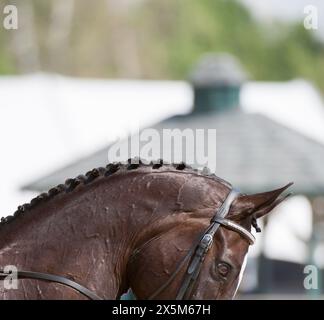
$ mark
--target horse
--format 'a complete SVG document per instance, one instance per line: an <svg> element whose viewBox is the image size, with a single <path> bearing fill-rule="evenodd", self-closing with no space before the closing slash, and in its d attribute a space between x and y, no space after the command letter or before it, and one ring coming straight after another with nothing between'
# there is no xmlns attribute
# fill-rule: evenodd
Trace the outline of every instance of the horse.
<svg viewBox="0 0 324 320"><path fill-rule="evenodd" d="M111 163L105 167L97 168L53 188L18 208L14 215L1 219L0 227L0 299L8 300L15 299L73 300L102 299L112 300L117 299L130 288L138 299L190 299L194 300L209 299L233 299L240 283L249 247L253 243L252 226L259 231L257 220L267 214L287 197L281 195L292 183L272 191L249 195L236 191L229 183L213 174L195 169L183 163L177 164L165 163L161 160L154 163L134 162L130 160L125 163ZM5 287L5 266L16 266L19 286L14 289Z"/></svg>

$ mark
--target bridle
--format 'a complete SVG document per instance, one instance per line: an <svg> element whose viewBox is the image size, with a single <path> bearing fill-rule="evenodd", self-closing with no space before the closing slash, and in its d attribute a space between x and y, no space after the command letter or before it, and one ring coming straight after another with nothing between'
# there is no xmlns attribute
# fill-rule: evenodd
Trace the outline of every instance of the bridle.
<svg viewBox="0 0 324 320"><path fill-rule="evenodd" d="M186 297L190 297L195 283L198 277L205 258L213 243L215 233L216 233L221 225L226 228L238 233L248 241L250 245L253 245L255 241L255 237L247 230L238 224L226 218L235 199L241 194L238 190L233 188L227 196L223 203L215 213L212 219L211 219L209 227L202 233L195 244L191 248L188 253L180 262L177 266L176 269L166 283L165 283L147 299L150 300L155 298L168 287L182 269L186 262L191 258L190 264L187 268L184 279L175 299L178 300L182 300Z"/></svg>
<svg viewBox="0 0 324 320"><path fill-rule="evenodd" d="M178 264L175 270L166 283L165 283L148 298L148 300L154 299L157 296L168 287L182 269L188 260L190 260L190 264L187 268L184 279L176 297L176 300L181 300L190 296L195 283L198 277L205 258L209 250L212 246L215 234L221 225L224 227L238 233L248 241L250 245L254 245L255 239L252 233L233 221L226 219L233 201L241 194L237 189L232 189L220 207L215 213L208 228L203 232L184 258ZM17 271L16 275L18 279L34 279L57 283L70 287L74 289L86 297L92 300L104 300L93 292L81 285L67 278L60 276L45 273L26 271ZM0 280L4 280L11 275L0 269ZM132 256L132 258L146 245L145 243L141 248L136 250Z"/></svg>

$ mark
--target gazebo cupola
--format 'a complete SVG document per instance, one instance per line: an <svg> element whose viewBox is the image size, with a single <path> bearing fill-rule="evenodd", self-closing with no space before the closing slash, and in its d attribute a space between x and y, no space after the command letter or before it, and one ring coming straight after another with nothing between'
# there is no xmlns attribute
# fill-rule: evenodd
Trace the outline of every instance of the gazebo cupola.
<svg viewBox="0 0 324 320"><path fill-rule="evenodd" d="M193 112L201 112L220 111L239 106L239 96L241 86L246 79L246 75L240 63L232 56L228 54L207 54L201 59L194 68L189 78L194 90L194 107Z"/></svg>

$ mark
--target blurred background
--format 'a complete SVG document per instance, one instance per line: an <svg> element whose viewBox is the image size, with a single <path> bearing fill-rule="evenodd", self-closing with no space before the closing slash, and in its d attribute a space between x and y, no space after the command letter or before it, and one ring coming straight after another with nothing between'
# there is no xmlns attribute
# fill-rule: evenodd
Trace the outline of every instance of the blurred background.
<svg viewBox="0 0 324 320"><path fill-rule="evenodd" d="M257 246L252 248L245 276L238 295L239 299L297 298L306 299L323 298L324 290L324 106L322 97L324 90L324 5L322 0L311 1L317 15L316 28L306 29L303 22L308 15L306 0L267 0L261 1L241 0L50 0L0 0L0 22L6 18L5 5L16 5L18 12L18 29L8 30L0 23L0 147L1 153L0 216L6 216L14 212L17 206L30 200L34 195L92 168L108 163L107 149L119 137L125 139L138 124L142 128L215 128L217 132L217 161L216 174L240 188L244 192L255 193L277 188L291 181L295 182L293 196L262 222L263 233L257 235ZM314 265L318 269L316 286L308 290L304 288L305 265Z"/></svg>

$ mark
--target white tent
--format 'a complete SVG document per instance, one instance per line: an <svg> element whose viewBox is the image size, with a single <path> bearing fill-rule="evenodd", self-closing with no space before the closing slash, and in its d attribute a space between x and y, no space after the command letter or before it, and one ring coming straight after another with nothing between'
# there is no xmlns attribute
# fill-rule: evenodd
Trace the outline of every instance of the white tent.
<svg viewBox="0 0 324 320"><path fill-rule="evenodd" d="M86 79L73 79L56 75L40 74L36 75L4 77L0 78L0 114L1 124L0 128L1 140L0 139L2 178L0 188L0 216L5 216L13 212L19 204L30 200L31 194L24 194L19 191L20 187L28 182L99 148L128 133L137 126L144 127L177 113L187 112L190 108L192 93L190 87L185 82L153 81L117 81Z"/></svg>

